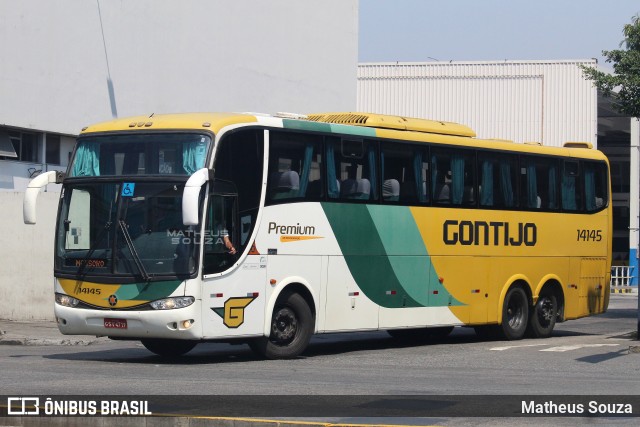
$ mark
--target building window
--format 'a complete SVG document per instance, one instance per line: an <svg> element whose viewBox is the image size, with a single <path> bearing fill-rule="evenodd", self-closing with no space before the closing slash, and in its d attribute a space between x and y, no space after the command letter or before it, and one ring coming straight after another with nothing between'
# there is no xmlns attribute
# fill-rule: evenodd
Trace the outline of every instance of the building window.
<svg viewBox="0 0 640 427"><path fill-rule="evenodd" d="M47 164L59 165L61 164L60 153L60 148L61 144L59 135L47 134L46 137L46 151L45 160Z"/></svg>
<svg viewBox="0 0 640 427"><path fill-rule="evenodd" d="M37 137L35 133L31 133L11 130L7 129L0 129L0 135L4 141L8 140L11 145L4 144L8 146L3 148L2 152L8 154L4 156L0 156L0 159L5 160L15 160L36 163L38 160L38 156ZM12 147L16 157L9 155L12 153L8 153L10 147Z"/></svg>

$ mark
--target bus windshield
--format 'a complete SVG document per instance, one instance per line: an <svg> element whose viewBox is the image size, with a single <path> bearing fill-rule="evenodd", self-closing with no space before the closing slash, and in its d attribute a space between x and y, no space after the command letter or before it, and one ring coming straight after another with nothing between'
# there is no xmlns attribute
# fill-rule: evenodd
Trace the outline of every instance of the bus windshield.
<svg viewBox="0 0 640 427"><path fill-rule="evenodd" d="M56 251L56 271L75 276L111 276L146 281L159 278L190 276L196 269L196 237L192 229L183 225L181 207L184 182L164 183L134 182L73 183L66 187L63 197L58 228Z"/></svg>
<svg viewBox="0 0 640 427"><path fill-rule="evenodd" d="M211 140L209 135L193 133L151 133L149 134L129 134L102 136L87 136L79 139L73 160L69 170L69 177L82 177L134 175L190 175L200 168L204 167L207 153Z"/></svg>

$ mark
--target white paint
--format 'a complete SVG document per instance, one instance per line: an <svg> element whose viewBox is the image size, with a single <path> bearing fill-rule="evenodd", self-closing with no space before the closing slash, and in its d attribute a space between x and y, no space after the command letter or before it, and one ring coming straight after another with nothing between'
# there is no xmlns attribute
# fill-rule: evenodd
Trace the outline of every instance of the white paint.
<svg viewBox="0 0 640 427"><path fill-rule="evenodd" d="M577 344L575 345L568 345L552 347L547 349L540 350L540 351L551 352L563 352L581 349L584 348L610 347L619 346L621 344Z"/></svg>

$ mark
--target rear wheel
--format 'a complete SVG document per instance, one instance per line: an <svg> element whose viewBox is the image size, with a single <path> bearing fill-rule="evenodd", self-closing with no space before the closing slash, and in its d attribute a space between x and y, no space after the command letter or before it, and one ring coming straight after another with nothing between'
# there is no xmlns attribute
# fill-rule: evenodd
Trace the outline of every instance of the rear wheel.
<svg viewBox="0 0 640 427"><path fill-rule="evenodd" d="M523 289L519 287L512 287L507 293L505 297L502 314L502 321L499 326L499 330L502 336L508 340L517 340L523 337L527 328L529 313L528 297Z"/></svg>
<svg viewBox="0 0 640 427"><path fill-rule="evenodd" d="M187 353L197 345L196 341L165 339L142 339L141 342L148 350L160 356L167 357L177 357Z"/></svg>
<svg viewBox="0 0 640 427"><path fill-rule="evenodd" d="M557 300L554 294L550 292L541 293L536 304L531 311L527 329L527 335L537 338L547 338L551 336L556 322L558 310L557 304Z"/></svg>
<svg viewBox="0 0 640 427"><path fill-rule="evenodd" d="M285 359L297 357L305 350L313 333L314 323L312 312L304 298L296 293L289 293L281 296L275 305L271 320L270 336L254 339L249 344L253 351L264 357L271 359Z"/></svg>

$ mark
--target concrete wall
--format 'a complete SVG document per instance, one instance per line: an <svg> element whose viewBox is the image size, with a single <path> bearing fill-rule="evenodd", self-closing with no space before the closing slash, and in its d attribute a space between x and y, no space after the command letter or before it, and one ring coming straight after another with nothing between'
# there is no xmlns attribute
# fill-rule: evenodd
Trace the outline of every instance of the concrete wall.
<svg viewBox="0 0 640 427"><path fill-rule="evenodd" d="M75 136L85 125L127 115L199 111L311 112L356 109L358 26L358 0L327 0L320 2L303 2L295 0L135 0L27 0L20 2L0 1L0 126ZM22 223L22 192L29 179L30 169L59 168L37 163L0 161L0 317L20 320L53 318L53 236L59 186L50 186L38 199L38 225L29 227ZM61 157L68 155L68 146L61 147Z"/></svg>
<svg viewBox="0 0 640 427"><path fill-rule="evenodd" d="M0 192L0 249L1 257L0 292L0 318L16 320L53 319L53 248L55 219L60 192L41 192L37 202L37 225L24 225L22 217L22 201L25 193L17 192Z"/></svg>
<svg viewBox="0 0 640 427"><path fill-rule="evenodd" d="M23 2L0 1L0 56L3 60L0 69L0 124L76 135L82 127L91 123L129 115L197 111L256 111L270 113L278 111L306 112L355 109L356 102L358 0L327 0L320 2L302 2L295 0L240 1L236 0L141 0L133 1L111 0L27 0Z"/></svg>

